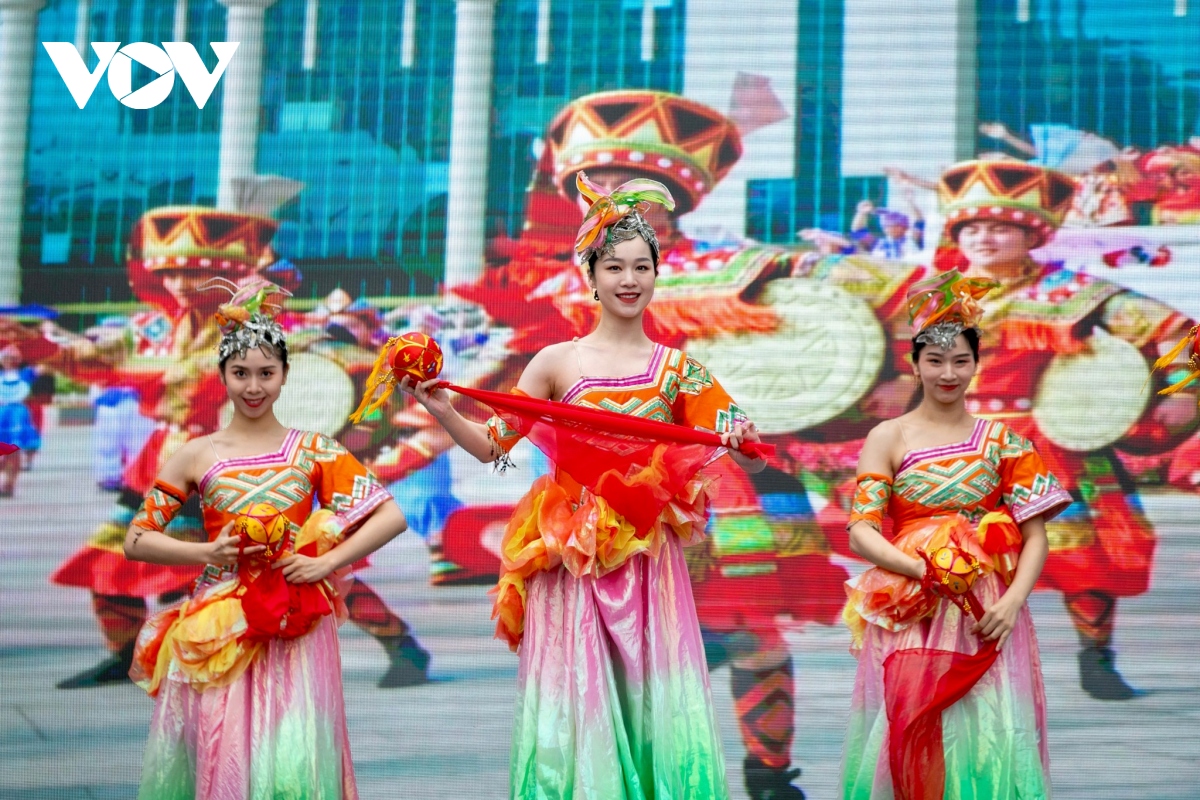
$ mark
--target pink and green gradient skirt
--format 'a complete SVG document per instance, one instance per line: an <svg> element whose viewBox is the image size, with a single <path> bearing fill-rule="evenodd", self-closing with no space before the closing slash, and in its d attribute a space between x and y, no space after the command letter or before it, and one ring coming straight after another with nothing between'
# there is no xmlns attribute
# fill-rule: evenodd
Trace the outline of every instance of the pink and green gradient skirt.
<svg viewBox="0 0 1200 800"><path fill-rule="evenodd" d="M159 689L145 756L138 800L358 800L345 720L336 620L325 616L311 633L293 640L271 640L245 673L229 686L199 691L177 677L167 676Z"/></svg>
<svg viewBox="0 0 1200 800"><path fill-rule="evenodd" d="M963 698L942 712L942 732L945 769L944 800L1048 800L1051 796L1046 729L1046 706L1037 641L1029 610L1025 606L1008 641L993 665ZM891 800L895 797L888 753L889 728L884 695L884 661L896 650L922 647L973 655L981 641L970 629L975 623L950 602L942 601L933 615L897 632L867 624L857 670L843 758L841 797L845 800ZM986 609L1003 594L1004 583L994 572L977 581L973 591Z"/></svg>
<svg viewBox="0 0 1200 800"><path fill-rule="evenodd" d="M602 578L576 578L563 568L536 574L529 583L519 669L509 796L518 800L716 800L728 797L723 756L695 608L680 541L670 534L656 558L638 555Z"/></svg>

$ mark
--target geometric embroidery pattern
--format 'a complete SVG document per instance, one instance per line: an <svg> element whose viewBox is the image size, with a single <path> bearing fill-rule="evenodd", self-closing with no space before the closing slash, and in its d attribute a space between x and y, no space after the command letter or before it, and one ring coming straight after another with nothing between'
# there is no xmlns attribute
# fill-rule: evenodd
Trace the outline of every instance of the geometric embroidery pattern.
<svg viewBox="0 0 1200 800"><path fill-rule="evenodd" d="M1000 422L979 420L972 438L959 444L914 451L907 455L892 488L896 496L929 509L954 511L975 519L1003 502L1018 522L1037 514L1069 497L1056 478L1046 470L1031 443Z"/></svg>
<svg viewBox="0 0 1200 800"><path fill-rule="evenodd" d="M314 499L323 489L329 496L321 499L321 504L350 524L367 515L389 496L373 474L362 469L336 440L316 432L292 432L279 453L269 455L218 461L200 484L205 504L228 514L242 513L255 504L266 503L282 511L300 506L307 510L313 507ZM325 469L331 469L337 474L325 474ZM340 461L344 464L340 468L334 464Z"/></svg>

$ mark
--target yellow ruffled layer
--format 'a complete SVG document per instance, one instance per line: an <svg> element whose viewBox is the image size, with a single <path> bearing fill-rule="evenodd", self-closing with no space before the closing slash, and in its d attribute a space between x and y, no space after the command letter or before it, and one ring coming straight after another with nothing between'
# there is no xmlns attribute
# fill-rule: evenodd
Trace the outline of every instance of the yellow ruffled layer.
<svg viewBox="0 0 1200 800"><path fill-rule="evenodd" d="M613 571L638 553L657 558L666 534L674 534L687 545L704 536L709 478L695 478L668 504L651 527L640 534L602 498L584 490L584 499L577 505L550 475L537 480L519 503L506 527L501 547L502 568L500 580L492 592L495 596L492 618L497 620L496 635L516 650L523 634L527 579L537 572L564 567L576 577L598 577Z"/></svg>
<svg viewBox="0 0 1200 800"><path fill-rule="evenodd" d="M1019 529L1007 513L993 512L984 516L976 526L961 516L925 518L904 526L891 543L908 556L917 557L919 549L931 553L942 547L953 545L977 558L985 574L995 571L1009 584L1016 568L1022 540ZM940 599L922 591L921 582L880 567L873 567L845 584L848 597L842 616L853 637L852 650L860 650L868 623L889 630L898 631L933 613Z"/></svg>
<svg viewBox="0 0 1200 800"><path fill-rule="evenodd" d="M215 585L177 607L165 610L148 620L139 636L133 674L137 683L152 696L156 695L162 681L172 669L198 690L226 686L239 679L263 648L263 643L241 640L248 628L241 600L244 589L239 580L234 578ZM322 509L311 515L297 535L294 547L298 551L309 545L316 545L310 552L318 556L335 547L342 539L342 524L331 511ZM326 579L322 586L338 618L345 619L346 611L343 598L349 570L342 570Z"/></svg>

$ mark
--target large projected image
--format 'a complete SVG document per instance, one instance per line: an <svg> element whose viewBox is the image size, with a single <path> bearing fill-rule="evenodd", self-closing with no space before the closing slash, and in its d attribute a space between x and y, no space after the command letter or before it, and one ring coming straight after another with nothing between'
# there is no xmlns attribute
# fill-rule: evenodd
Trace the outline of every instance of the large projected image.
<svg viewBox="0 0 1200 800"><path fill-rule="evenodd" d="M745 0L736 15L715 0L178 0L174 3L29 0L0 7L0 416L0 486L3 685L6 689L0 796L18 798L137 797L145 750L168 787L163 723L130 674L160 683L146 649L194 590L229 576L214 567L127 560L127 531L147 498L179 542L212 540L212 511L155 483L166 463L247 414L218 369L218 309L236 291L269 283L290 366L274 411L285 426L312 432L274 462L250 463L218 493L272 503L301 529L309 504L365 514L380 504L362 463L407 515L409 532L352 566L330 610L350 625L313 627L329 646L276 685L303 694L313 674L341 674L357 790L362 797L506 797L511 787L623 785L624 797L656 796L636 781L522 773L532 752L569 752L605 726L586 714L548 730L548 709L594 666L585 658L519 670L514 644L536 569L509 519L553 518L546 488L563 469L527 440L515 445L499 472L463 451L435 416L404 391L351 420L380 373L379 349L404 332L426 333L442 346L442 378L471 391L510 392L542 349L590 334L604 315L594 277L575 255L587 205L578 174L603 193L644 177L662 183L674 202L642 210L657 235L658 263L645 323L655 354L620 371L666 397L716 383L737 405L691 412L752 421L774 453L757 473L723 457L710 464L706 534L678 552L664 544L655 589L688 572L699 632L675 679L707 674L732 798L892 797L883 733L862 729L871 693L858 684L846 583L872 566L852 549L846 523L863 502L857 469L867 433L922 402L908 298L913 286L947 274L999 285L978 300L983 337L964 408L982 421L965 443L985 454L1027 438L1045 464L1005 484L1004 503L1015 509L1065 499L1045 528L1050 552L1029 605L1038 636L1013 648L1045 675L1045 692L997 688L1012 728L1046 726L1048 740L1009 752L1021 791L1044 797L1041 757L1057 797L1191 798L1199 773L1200 687L1190 669L1200 633L1189 581L1200 568L1200 420L1194 330L1200 310L1200 55L1200 10L1166 0L1132 11L1120 3L961 2L915 12L874 0ZM923 467L904 492L981 518L989 490L966 450ZM657 540L583 541L560 534L594 576ZM206 639L194 649L204 685L240 670L226 640ZM651 659L642 673L610 675L618 720L665 667ZM636 772L671 726L650 720L611 761ZM947 745L946 768L968 798L996 776ZM347 451L307 493L284 484L342 450ZM656 419L653 402L636 393L608 409ZM578 359L576 401L602 385ZM455 395L464 418L485 423L487 407ZM310 721L270 720L278 735L323 724ZM947 743L963 719L946 712ZM1016 439L993 443L996 422Z"/></svg>

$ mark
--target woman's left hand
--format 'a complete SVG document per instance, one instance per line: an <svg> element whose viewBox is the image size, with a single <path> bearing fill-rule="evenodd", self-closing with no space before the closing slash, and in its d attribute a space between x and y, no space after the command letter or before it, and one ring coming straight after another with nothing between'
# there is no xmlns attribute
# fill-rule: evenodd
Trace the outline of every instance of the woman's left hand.
<svg viewBox="0 0 1200 800"><path fill-rule="evenodd" d="M296 554L279 559L273 566L274 569L283 569L284 578L289 582L298 584L319 582L328 576L333 570L333 566L324 556L312 557Z"/></svg>
<svg viewBox="0 0 1200 800"><path fill-rule="evenodd" d="M1020 611L1024 604L1023 600L1019 601L1012 595L1006 594L994 603L972 629L972 632L979 634L985 641L997 640L997 651L1001 651L1015 627Z"/></svg>
<svg viewBox="0 0 1200 800"><path fill-rule="evenodd" d="M733 429L720 435L722 445L733 451L738 451L744 442L761 442L757 426L752 422L748 421L744 423L735 423Z"/></svg>
<svg viewBox="0 0 1200 800"><path fill-rule="evenodd" d="M760 472L766 465L766 460L763 456L753 457L742 454L738 449L746 442L761 442L757 428L753 422L748 421L744 423L736 423L732 430L721 434L721 444L728 448L729 454L738 465L744 470L751 473Z"/></svg>

